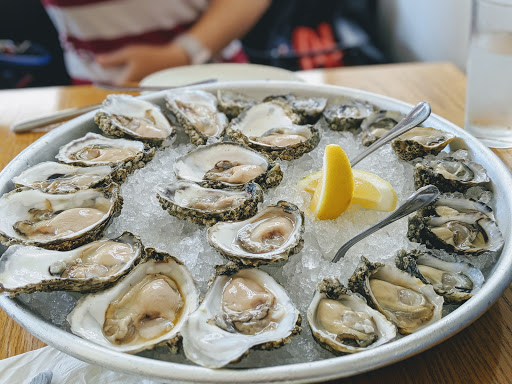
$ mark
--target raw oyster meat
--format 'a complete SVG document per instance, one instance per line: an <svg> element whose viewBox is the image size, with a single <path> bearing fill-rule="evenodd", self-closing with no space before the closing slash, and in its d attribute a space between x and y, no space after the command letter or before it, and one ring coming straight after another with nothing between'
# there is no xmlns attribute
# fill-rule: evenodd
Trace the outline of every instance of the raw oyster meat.
<svg viewBox="0 0 512 384"><path fill-rule="evenodd" d="M48 249L65 250L72 249L91 241L98 239L114 217L120 214L122 203L122 198L119 194L119 187L114 183L103 189L91 189L79 191L71 194L52 194L44 193L38 190L18 189L3 195L0 199L0 241L6 245L18 244L31 245Z"/></svg>
<svg viewBox="0 0 512 384"><path fill-rule="evenodd" d="M384 315L368 306L362 297L349 291L336 279L324 279L318 286L312 301L307 311L307 317L313 336L318 343L328 350L336 354L355 353L379 346L395 338L396 334L396 328Z"/></svg>
<svg viewBox="0 0 512 384"><path fill-rule="evenodd" d="M237 92L224 90L224 91L219 90L217 93L218 109L226 115L230 119L236 118L238 115L246 109L249 108L257 103L257 100L244 94Z"/></svg>
<svg viewBox="0 0 512 384"><path fill-rule="evenodd" d="M200 90L186 90L184 91L172 91L167 93L165 97L167 106L173 114L178 122L182 125L185 131L189 136L192 143L196 145L202 145L206 144L209 138L221 138L228 123L227 116L217 110L217 100L215 96L210 93Z"/></svg>
<svg viewBox="0 0 512 384"><path fill-rule="evenodd" d="M158 106L144 100L127 95L108 95L102 105L102 108L95 114L95 122L102 131L109 135L132 138L149 144L158 146L163 144L167 146L173 143L176 130L169 122Z"/></svg>
<svg viewBox="0 0 512 384"><path fill-rule="evenodd" d="M397 254L395 261L397 267L420 279L426 284L431 284L436 292L438 294L444 297L447 302L458 303L466 301L474 295L482 286L484 282L484 277L480 270L470 264L463 262L449 262L440 259L427 252L423 252L416 250L407 251L403 250Z"/></svg>
<svg viewBox="0 0 512 384"><path fill-rule="evenodd" d="M60 290L84 292L91 292L107 288L113 284L121 277L127 273L143 259L143 248L140 239L129 232L125 233L116 239L107 239L95 241L70 251L55 251L29 246L16 245L9 248L0 259L0 292L7 292L12 296L22 293L30 293L36 291L47 291Z"/></svg>
<svg viewBox="0 0 512 384"><path fill-rule="evenodd" d="M227 135L235 142L246 145L258 151L266 154L273 159L279 158L283 160L290 160L298 158L314 149L320 141L321 133L319 126L305 125L298 125L300 117L293 112L290 106L283 102L274 100L257 104L247 109L231 122L226 131Z"/></svg>
<svg viewBox="0 0 512 384"><path fill-rule="evenodd" d="M400 159L408 161L419 157L423 157L430 154L436 155L450 143L455 137L453 134L430 127L415 127L392 141L392 147Z"/></svg>
<svg viewBox="0 0 512 384"><path fill-rule="evenodd" d="M441 319L442 309L444 301L442 297L436 294L432 286L424 284L421 280L391 265L370 262L362 256L362 261L349 280L349 289L364 296L370 305L386 316L398 329L401 334L410 334L424 328L438 320Z"/></svg>
<svg viewBox="0 0 512 384"><path fill-rule="evenodd" d="M216 143L211 145L200 147L177 159L174 165L174 172L179 179L185 180L197 183L204 187L216 188L233 187L242 188L248 182L256 182L263 188L270 188L278 185L282 179L283 174L279 165L265 156L245 146L231 143Z"/></svg>
<svg viewBox="0 0 512 384"><path fill-rule="evenodd" d="M405 115L397 111L385 110L380 110L373 113L363 120L361 124L362 135L361 139L364 146L369 146L377 140L388 133L391 129L395 127L397 123L403 119Z"/></svg>
<svg viewBox="0 0 512 384"><path fill-rule="evenodd" d="M270 205L254 216L244 221L232 222L219 222L208 229L208 240L211 245L230 260L247 265L258 265L287 260L289 256L299 252L303 248L304 214L298 207L285 201L280 201L275 205Z"/></svg>
<svg viewBox="0 0 512 384"><path fill-rule="evenodd" d="M283 103L289 105L292 109L294 113L300 117L299 124L314 124L321 116L327 105L327 98L319 97L302 97L291 94L282 95L269 96L264 99L263 102L271 101Z"/></svg>
<svg viewBox="0 0 512 384"><path fill-rule="evenodd" d="M18 176L14 177L12 181L17 188L24 187L28 187L40 190L47 193L70 193L85 189L93 188L109 184L112 180L112 174L116 172L110 166L80 167L54 162L42 162L26 170Z"/></svg>
<svg viewBox="0 0 512 384"><path fill-rule="evenodd" d="M415 165L414 174L414 179L415 187L418 188L430 184L437 186L441 192L463 192L472 187L477 186L486 186L490 181L486 171L481 165L471 161L465 160L450 156L441 158L426 158Z"/></svg>
<svg viewBox="0 0 512 384"><path fill-rule="evenodd" d="M116 351L134 353L161 345L168 345L172 352L177 352L177 344L180 338L179 333L187 317L198 307L198 295L195 283L188 269L177 258L149 249L150 257L147 261L138 265L116 285L104 291L83 296L78 302L67 318L73 333L95 343Z"/></svg>
<svg viewBox="0 0 512 384"><path fill-rule="evenodd" d="M243 357L252 348L267 350L279 347L290 341L291 337L300 332L300 314L282 286L265 272L254 268L236 270L227 265L220 268L203 301L197 310L189 316L182 330L184 353L189 360L208 368L220 368Z"/></svg>
<svg viewBox="0 0 512 384"><path fill-rule="evenodd" d="M216 189L204 188L194 183L182 181L167 186L159 187L157 193L157 197L163 208L173 215L180 219L185 220L202 225L212 225L219 221L242 220L254 216L257 212L258 203L263 201L263 193L260 186L255 183L247 183L244 190L233 190L228 188L222 189Z"/></svg>
<svg viewBox="0 0 512 384"><path fill-rule="evenodd" d="M153 158L156 150L155 147L151 148L139 141L123 139L111 139L95 133L87 133L84 137L74 140L60 148L59 152L56 157L60 162L73 165L82 166L88 166L109 165L112 167L116 167L119 173L116 177L117 180L121 179L134 170L142 167Z"/></svg>
<svg viewBox="0 0 512 384"><path fill-rule="evenodd" d="M341 98L343 99L336 100L327 105L327 106L323 112L323 116L329 128L336 131L354 131L358 129L364 119L374 112L374 106L367 102L348 98Z"/></svg>
<svg viewBox="0 0 512 384"><path fill-rule="evenodd" d="M492 209L484 203L465 198L448 195L442 195L434 204L419 211L413 216L409 218L409 223L407 236L410 241L421 243L430 248L444 249L450 252L455 252L463 254L478 254L484 252L498 252L504 244L504 238L497 225Z"/></svg>

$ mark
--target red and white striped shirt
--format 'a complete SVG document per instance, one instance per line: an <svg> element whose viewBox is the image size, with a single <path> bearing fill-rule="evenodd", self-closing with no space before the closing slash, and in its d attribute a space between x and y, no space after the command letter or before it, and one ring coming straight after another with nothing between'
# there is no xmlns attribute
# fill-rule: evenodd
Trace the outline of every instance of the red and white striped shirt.
<svg viewBox="0 0 512 384"><path fill-rule="evenodd" d="M164 44L169 42L177 36L185 31L196 21L208 6L208 0L41 0L58 32L64 52L64 58L68 72L74 83L87 83L94 81L114 82L120 76L121 68L103 68L94 61L95 54L111 52L130 44Z"/></svg>

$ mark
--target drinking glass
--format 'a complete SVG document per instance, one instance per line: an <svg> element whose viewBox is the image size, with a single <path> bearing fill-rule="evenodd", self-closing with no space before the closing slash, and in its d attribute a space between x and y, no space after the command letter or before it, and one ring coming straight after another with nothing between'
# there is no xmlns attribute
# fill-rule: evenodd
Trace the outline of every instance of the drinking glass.
<svg viewBox="0 0 512 384"><path fill-rule="evenodd" d="M512 0L473 0L471 35L467 67L467 85L465 123L466 130L482 141L487 147L502 148L512 147Z"/></svg>

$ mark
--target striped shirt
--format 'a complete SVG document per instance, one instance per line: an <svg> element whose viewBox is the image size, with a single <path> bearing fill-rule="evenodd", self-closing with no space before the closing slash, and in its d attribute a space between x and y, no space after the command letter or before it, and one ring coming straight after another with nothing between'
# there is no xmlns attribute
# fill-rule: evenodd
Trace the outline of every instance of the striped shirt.
<svg viewBox="0 0 512 384"><path fill-rule="evenodd" d="M177 36L185 31L196 21L208 6L208 0L41 0L58 32L61 43L64 50L64 58L69 75L75 84L88 83L95 81L114 82L121 75L121 68L103 68L94 61L95 54L111 52L131 44L164 44L169 42ZM231 50L231 54L237 61L241 52Z"/></svg>

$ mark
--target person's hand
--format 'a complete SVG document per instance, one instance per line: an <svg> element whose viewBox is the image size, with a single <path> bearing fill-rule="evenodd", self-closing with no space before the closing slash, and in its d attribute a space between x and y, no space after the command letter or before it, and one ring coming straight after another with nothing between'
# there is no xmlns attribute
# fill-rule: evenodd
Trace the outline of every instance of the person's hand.
<svg viewBox="0 0 512 384"><path fill-rule="evenodd" d="M111 53L105 54L100 54L96 56L96 61L105 68L123 66L121 77L115 83L123 84L131 82L139 81L146 76L152 73L166 68L185 65L189 65L189 59L186 53L180 46L171 43L164 45L133 45L125 47Z"/></svg>

